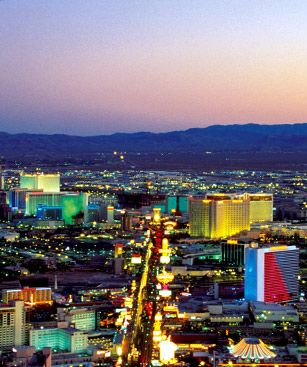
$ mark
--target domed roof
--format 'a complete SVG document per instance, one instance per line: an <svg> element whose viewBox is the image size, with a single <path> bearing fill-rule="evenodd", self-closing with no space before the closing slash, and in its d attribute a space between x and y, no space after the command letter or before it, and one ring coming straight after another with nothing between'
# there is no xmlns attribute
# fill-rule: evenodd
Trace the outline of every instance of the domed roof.
<svg viewBox="0 0 307 367"><path fill-rule="evenodd" d="M243 359L252 359L250 360L259 359L268 359L273 358L277 355L271 351L262 340L255 337L249 337L251 338L246 338L242 339L239 343L233 346L231 352L235 357L239 357Z"/></svg>

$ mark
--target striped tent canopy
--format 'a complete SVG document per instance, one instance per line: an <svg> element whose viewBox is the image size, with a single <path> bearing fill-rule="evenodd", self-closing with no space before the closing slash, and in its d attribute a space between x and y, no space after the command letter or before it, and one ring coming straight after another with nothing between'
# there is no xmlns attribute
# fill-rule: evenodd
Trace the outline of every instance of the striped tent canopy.
<svg viewBox="0 0 307 367"><path fill-rule="evenodd" d="M236 357L244 359L257 360L274 358L277 355L271 351L262 340L255 337L247 338L242 339L239 343L233 346L230 353Z"/></svg>

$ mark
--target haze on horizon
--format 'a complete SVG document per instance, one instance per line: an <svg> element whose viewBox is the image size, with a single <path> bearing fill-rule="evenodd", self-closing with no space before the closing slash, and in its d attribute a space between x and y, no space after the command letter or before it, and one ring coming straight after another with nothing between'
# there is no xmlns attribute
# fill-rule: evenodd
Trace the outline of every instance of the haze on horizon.
<svg viewBox="0 0 307 367"><path fill-rule="evenodd" d="M23 0L2 0L0 6L0 131L12 132L61 133L84 135L108 134L119 131L162 131L179 130L216 124L247 123L294 123L307 121L307 2L299 0L250 0L246 2L239 0L115 0Z"/></svg>

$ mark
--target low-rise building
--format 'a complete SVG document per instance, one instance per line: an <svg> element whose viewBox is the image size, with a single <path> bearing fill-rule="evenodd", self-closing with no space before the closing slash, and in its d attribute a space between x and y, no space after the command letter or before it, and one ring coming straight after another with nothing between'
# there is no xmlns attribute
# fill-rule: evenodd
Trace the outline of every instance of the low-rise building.
<svg viewBox="0 0 307 367"><path fill-rule="evenodd" d="M256 323L280 322L288 322L299 323L299 316L297 310L293 306L289 305L283 305L271 303L259 302L252 302L250 305L250 309L255 319Z"/></svg>
<svg viewBox="0 0 307 367"><path fill-rule="evenodd" d="M46 304L44 303L51 304L52 302L52 292L51 288L47 287L34 288L26 287L22 289L6 289L2 291L2 298L4 303L7 303L11 301L15 301L20 300L32 305L35 304Z"/></svg>

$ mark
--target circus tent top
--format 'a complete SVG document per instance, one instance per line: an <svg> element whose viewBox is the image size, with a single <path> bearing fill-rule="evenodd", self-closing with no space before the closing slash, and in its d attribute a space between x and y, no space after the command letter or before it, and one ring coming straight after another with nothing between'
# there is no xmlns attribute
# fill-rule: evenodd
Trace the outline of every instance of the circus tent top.
<svg viewBox="0 0 307 367"><path fill-rule="evenodd" d="M239 343L233 346L231 350L231 354L238 358L254 360L259 359L268 359L273 358L277 355L271 351L262 340L254 337L246 338L242 339Z"/></svg>

